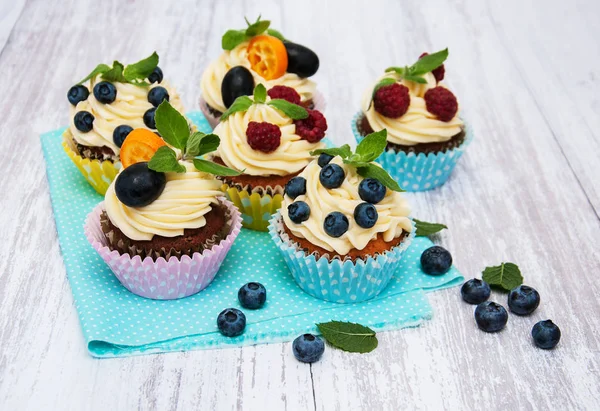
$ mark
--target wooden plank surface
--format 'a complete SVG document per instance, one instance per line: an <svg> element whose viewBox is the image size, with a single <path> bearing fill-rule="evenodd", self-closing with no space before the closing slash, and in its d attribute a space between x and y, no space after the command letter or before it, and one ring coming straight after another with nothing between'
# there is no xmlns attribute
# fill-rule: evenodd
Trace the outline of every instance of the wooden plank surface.
<svg viewBox="0 0 600 411"><path fill-rule="evenodd" d="M596 22L600 7L597 1L496 2L464 1L275 2L157 1L28 0L0 52L0 205L0 230L4 244L0 252L0 409L244 409L335 410L358 409L597 409L600 398L600 289L596 278L600 269L600 136L600 27ZM506 330L493 336L478 331L473 320L473 307L461 302L457 288L430 294L435 317L421 327L379 334L380 347L368 355L351 355L330 348L313 367L296 362L289 343L213 351L199 351L109 360L93 360L86 352L57 240L38 134L67 124L66 89L94 65L114 58L131 61L157 50L167 77L180 89L187 107L195 110L202 68L220 52L220 37L225 30L243 25L242 16L254 17L261 13L287 36L315 49L322 61L316 80L328 100L329 136L339 143L351 140L349 121L358 108L363 89L385 67L413 61L422 51L450 47L447 77L477 135L448 185L432 192L409 195L417 217L445 222L451 229L437 240L452 252L456 264L468 279L479 274L485 266L509 260L520 265L527 283L539 289L542 306L529 318L511 316ZM534 322L551 317L564 331L559 349L546 353L533 347L529 334ZM494 292L493 299L505 304L505 296Z"/></svg>

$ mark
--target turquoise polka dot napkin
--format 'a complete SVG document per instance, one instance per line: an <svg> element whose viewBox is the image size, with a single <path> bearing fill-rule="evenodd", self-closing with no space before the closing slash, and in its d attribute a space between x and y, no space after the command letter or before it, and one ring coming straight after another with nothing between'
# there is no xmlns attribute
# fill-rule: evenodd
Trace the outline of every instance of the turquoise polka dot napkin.
<svg viewBox="0 0 600 411"><path fill-rule="evenodd" d="M83 334L90 354L96 357L113 357L195 349L218 348L275 342L288 341L303 333L317 331L315 323L336 320L357 322L377 330L388 330L417 325L432 316L432 310L426 298L426 292L457 285L463 282L463 276L453 267L446 275L434 277L426 275L419 269L419 259L422 251L433 244L427 238L416 238L405 255L404 262L385 291L373 300L355 304L336 304L315 299L302 291L296 284L268 234L243 229L212 284L199 294L181 300L155 301L136 296L125 289L86 240L83 231L84 218L102 199L84 179L62 150L61 143L62 129L41 135L58 236ZM247 317L247 326L244 334L235 338L222 337L217 330L216 319L219 312L228 307L242 308L237 301L237 290L248 281L256 281L265 285L268 297L265 307L255 311L243 309ZM200 112L188 114L201 130L209 131L210 127Z"/></svg>

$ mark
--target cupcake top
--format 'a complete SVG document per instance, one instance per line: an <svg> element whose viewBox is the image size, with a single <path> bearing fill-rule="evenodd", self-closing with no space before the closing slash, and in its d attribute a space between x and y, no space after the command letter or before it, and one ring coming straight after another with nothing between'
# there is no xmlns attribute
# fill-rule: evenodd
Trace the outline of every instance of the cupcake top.
<svg viewBox="0 0 600 411"><path fill-rule="evenodd" d="M251 24L247 20L248 28L240 30L227 30L222 39L222 46L224 50L220 57L209 65L202 75L201 84L202 95L208 105L221 113L226 111L238 96L251 94L256 84L263 84L268 89L278 86L285 86L295 89L300 96L302 103L311 102L316 88L315 83L307 78L316 73L319 67L319 57L310 49L285 39L278 31L269 28L270 22L259 18L255 23Z"/></svg>
<svg viewBox="0 0 600 411"><path fill-rule="evenodd" d="M445 72L444 62L449 54L447 49L431 54L423 53L417 62L409 67L391 67L372 85L365 92L362 103L362 110L374 132L387 128L389 142L400 145L410 146L422 143L434 143L447 141L461 132L464 125L458 115L459 107L456 97L446 87L442 82Z"/></svg>
<svg viewBox="0 0 600 411"><path fill-rule="evenodd" d="M401 188L378 164L370 162L382 153L386 144L386 136L385 131L371 134L363 139L353 155L348 145L335 149L318 150L315 154L321 153L319 159L311 162L302 173L292 179L286 186L281 211L284 224L294 236L305 239L315 245L343 256L354 249L363 250L370 241L381 235L385 242L389 242L412 230L409 205L400 192Z"/></svg>
<svg viewBox="0 0 600 411"><path fill-rule="evenodd" d="M68 98L71 105L69 130L76 142L87 147L109 147L117 156L125 138L131 130L138 128L155 129L154 113L157 106L164 100L170 101L173 106L182 111L183 107L179 95L163 78L163 74L158 65L158 56L155 52L153 55L137 63L126 66L115 60L112 67L101 63L83 80L69 90Z"/></svg>
<svg viewBox="0 0 600 411"><path fill-rule="evenodd" d="M289 101L294 99L281 92L282 98L272 98L268 96L265 87L259 84L255 89L252 97L240 96L222 116L221 121L213 132L220 137L221 143L216 154L227 166L248 175L266 176L271 175L288 175L298 172L308 165L312 158L309 152L326 147L321 141L327 128L326 118L316 110L306 109ZM295 93L293 89L287 89L288 92Z"/></svg>

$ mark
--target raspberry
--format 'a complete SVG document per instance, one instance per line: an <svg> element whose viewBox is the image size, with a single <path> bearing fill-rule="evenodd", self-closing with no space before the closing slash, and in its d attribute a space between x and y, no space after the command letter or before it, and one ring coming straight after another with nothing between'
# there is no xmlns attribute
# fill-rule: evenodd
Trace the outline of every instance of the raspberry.
<svg viewBox="0 0 600 411"><path fill-rule="evenodd" d="M427 110L431 113L437 116L439 120L446 122L452 121L458 110L458 103L456 98L453 93L444 87L438 86L439 87L432 88L427 91L424 96Z"/></svg>
<svg viewBox="0 0 600 411"><path fill-rule="evenodd" d="M438 83L444 79L445 73L445 68L443 64L442 65L432 71L432 73ZM426 51L419 56L419 59L429 54Z"/></svg>
<svg viewBox="0 0 600 411"><path fill-rule="evenodd" d="M294 120L296 127L296 133L308 142L315 143L319 141L323 138L328 127L327 122L322 113L316 110L307 109L308 117L301 120Z"/></svg>
<svg viewBox="0 0 600 411"><path fill-rule="evenodd" d="M374 107L377 112L388 118L398 118L406 113L410 104L410 99L409 90L406 86L396 83L379 88L376 92L373 99Z"/></svg>
<svg viewBox="0 0 600 411"><path fill-rule="evenodd" d="M275 151L279 147L281 138L281 131L278 126L267 122L249 122L248 127L246 131L247 141L252 149L268 153Z"/></svg>
<svg viewBox="0 0 600 411"><path fill-rule="evenodd" d="M291 103L299 105L301 104L301 98L298 92L292 88L285 86L278 85L271 88L268 92L268 96L272 99L282 99L286 100Z"/></svg>

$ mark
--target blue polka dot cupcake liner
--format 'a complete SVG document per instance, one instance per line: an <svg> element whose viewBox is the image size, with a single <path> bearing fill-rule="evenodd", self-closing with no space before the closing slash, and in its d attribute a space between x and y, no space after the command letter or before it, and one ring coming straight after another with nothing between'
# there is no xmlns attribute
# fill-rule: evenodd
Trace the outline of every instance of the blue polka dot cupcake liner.
<svg viewBox="0 0 600 411"><path fill-rule="evenodd" d="M284 231L282 218L279 211L271 218L269 226L269 233L299 287L305 292L318 299L339 303L355 303L364 301L374 298L385 289L400 266L402 257L414 239L415 234L414 223L412 232L397 246L384 253L374 256L370 256L365 260L360 259L355 261L335 259L329 260L328 256L317 256L313 254L308 254L297 247Z"/></svg>
<svg viewBox="0 0 600 411"><path fill-rule="evenodd" d="M427 154L423 153L415 154L414 152L406 153L401 151L387 150L375 161L381 165L400 185L405 190L411 192L427 191L438 187L442 185L448 180L464 151L474 138L472 129L468 123L464 121L466 136L462 144L455 148L441 152ZM358 132L357 123L363 114L359 112L354 117L352 121L352 130L357 142L360 142L364 137Z"/></svg>

